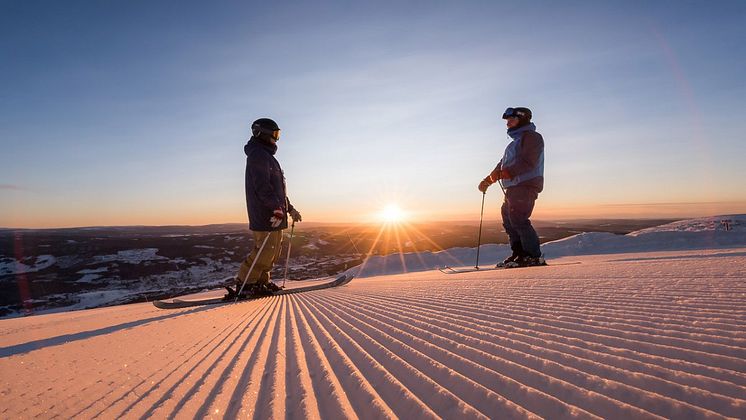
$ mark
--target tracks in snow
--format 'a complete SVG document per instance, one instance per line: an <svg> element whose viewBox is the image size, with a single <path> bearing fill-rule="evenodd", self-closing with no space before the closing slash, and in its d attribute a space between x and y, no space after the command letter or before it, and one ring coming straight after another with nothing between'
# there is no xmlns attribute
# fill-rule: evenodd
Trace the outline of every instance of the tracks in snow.
<svg viewBox="0 0 746 420"><path fill-rule="evenodd" d="M278 297L202 310L185 310L182 316L146 323L137 327L5 358L0 364L21 386L3 385L3 399L13 403L27 397L25 411L13 411L19 404L8 404L0 414L5 416L34 415L45 417L124 417L383 418L620 418L697 418L746 417L746 281L741 278L606 278L600 280L477 278L469 282L425 272L403 284L360 279L345 288ZM11 364L37 357L51 358L51 366L38 364L40 376L23 377ZM72 376L40 374L44 372L76 372ZM157 311L142 309L143 315L156 317Z"/></svg>

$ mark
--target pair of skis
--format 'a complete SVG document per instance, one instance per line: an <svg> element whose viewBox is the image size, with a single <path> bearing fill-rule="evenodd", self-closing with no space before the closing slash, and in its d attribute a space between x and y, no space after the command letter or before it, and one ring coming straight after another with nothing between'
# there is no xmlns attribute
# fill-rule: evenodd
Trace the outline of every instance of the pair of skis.
<svg viewBox="0 0 746 420"><path fill-rule="evenodd" d="M454 274L475 272L482 271L490 271L502 269L505 267L488 267L484 268L476 267L467 268L467 267L460 268L456 268L448 266L442 267L437 269L445 274Z"/></svg>
<svg viewBox="0 0 746 420"><path fill-rule="evenodd" d="M543 264L545 265L525 266L519 266L515 267L511 266L478 267L479 266L471 267L467 267L457 268L446 266L439 268L439 272L440 271L445 274L458 274L463 273L478 272L500 270L525 268L538 267L542 267L549 266L549 264ZM557 266L568 265L581 264L577 261L575 262L571 262L551 264L551 266Z"/></svg>
<svg viewBox="0 0 746 420"><path fill-rule="evenodd" d="M191 300L184 300L176 298L169 300L161 300L153 301L154 306L161 309L174 309L208 305L223 304L227 304L234 303L234 299L227 300L222 297ZM326 289L340 286L349 283L354 276L343 274L334 280L329 282L302 287L280 290L270 295L265 295L247 298L238 300L238 302L257 299L269 296L278 296Z"/></svg>

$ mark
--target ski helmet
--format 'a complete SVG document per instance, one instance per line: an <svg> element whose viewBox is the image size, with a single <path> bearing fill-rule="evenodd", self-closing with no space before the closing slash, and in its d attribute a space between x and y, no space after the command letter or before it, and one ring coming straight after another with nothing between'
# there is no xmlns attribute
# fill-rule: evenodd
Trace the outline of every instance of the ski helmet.
<svg viewBox="0 0 746 420"><path fill-rule="evenodd" d="M267 118L260 118L253 122L251 128L253 137L259 137L263 134L267 136L276 141L279 140L280 134L280 128L274 120Z"/></svg>
<svg viewBox="0 0 746 420"><path fill-rule="evenodd" d="M502 119L506 119L510 117L517 117L521 125L526 124L532 119L532 114L531 110L525 107L508 107L502 115Z"/></svg>

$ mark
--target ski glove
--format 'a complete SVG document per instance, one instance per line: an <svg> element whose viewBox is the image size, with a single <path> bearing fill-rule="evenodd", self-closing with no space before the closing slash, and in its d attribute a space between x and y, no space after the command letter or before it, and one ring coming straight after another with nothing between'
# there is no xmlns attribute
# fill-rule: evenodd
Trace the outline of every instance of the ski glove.
<svg viewBox="0 0 746 420"><path fill-rule="evenodd" d="M501 169L498 174L498 179L511 179L512 177L512 176L508 170L502 169Z"/></svg>
<svg viewBox="0 0 746 420"><path fill-rule="evenodd" d="M272 227L272 228L276 228L280 226L284 219L285 215L285 214L282 208L278 208L273 211L273 214L269 220Z"/></svg>
<svg viewBox="0 0 746 420"><path fill-rule="evenodd" d="M494 183L489 176L488 176L479 183L478 188L480 192L486 193L488 187Z"/></svg>
<svg viewBox="0 0 746 420"><path fill-rule="evenodd" d="M511 177L510 173L506 170L499 167L493 170L491 174L483 179L480 183L478 187L479 191L485 193L488 187L493 184L499 180L504 179L510 179Z"/></svg>
<svg viewBox="0 0 746 420"><path fill-rule="evenodd" d="M492 182L493 183L501 179L508 179L512 178L510 173L505 169L502 169L502 168L498 166L488 177Z"/></svg>
<svg viewBox="0 0 746 420"><path fill-rule="evenodd" d="M293 209L295 208L291 209L289 213L292 218L294 222L301 222L302 220L301 214L295 209Z"/></svg>

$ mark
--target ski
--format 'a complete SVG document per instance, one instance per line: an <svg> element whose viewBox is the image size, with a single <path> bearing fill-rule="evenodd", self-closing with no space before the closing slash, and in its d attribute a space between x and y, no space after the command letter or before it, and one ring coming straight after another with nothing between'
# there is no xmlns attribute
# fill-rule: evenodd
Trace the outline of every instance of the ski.
<svg viewBox="0 0 746 420"><path fill-rule="evenodd" d="M482 267L460 268L454 268L449 266L445 266L438 269L440 271L445 274L456 274L478 272L500 270L508 270L524 268L530 268L552 266L573 265L582 263L578 261L576 262L572 262L527 266L508 267L504 266Z"/></svg>
<svg viewBox="0 0 746 420"><path fill-rule="evenodd" d="M348 283L352 280L353 276L343 274L333 281L325 283L289 289L283 289L272 294L247 298L238 300L239 302L257 299L270 296L278 296L326 289L341 286ZM226 300L222 297L205 299L185 300L176 298L169 300L159 300L153 301L154 306L160 309L174 309L198 306L234 303L234 299Z"/></svg>
<svg viewBox="0 0 746 420"><path fill-rule="evenodd" d="M438 269L445 274L450 274L467 273L472 272L491 271L501 269L504 267L490 267L480 268L476 267L468 268L454 268L449 266L445 266Z"/></svg>

